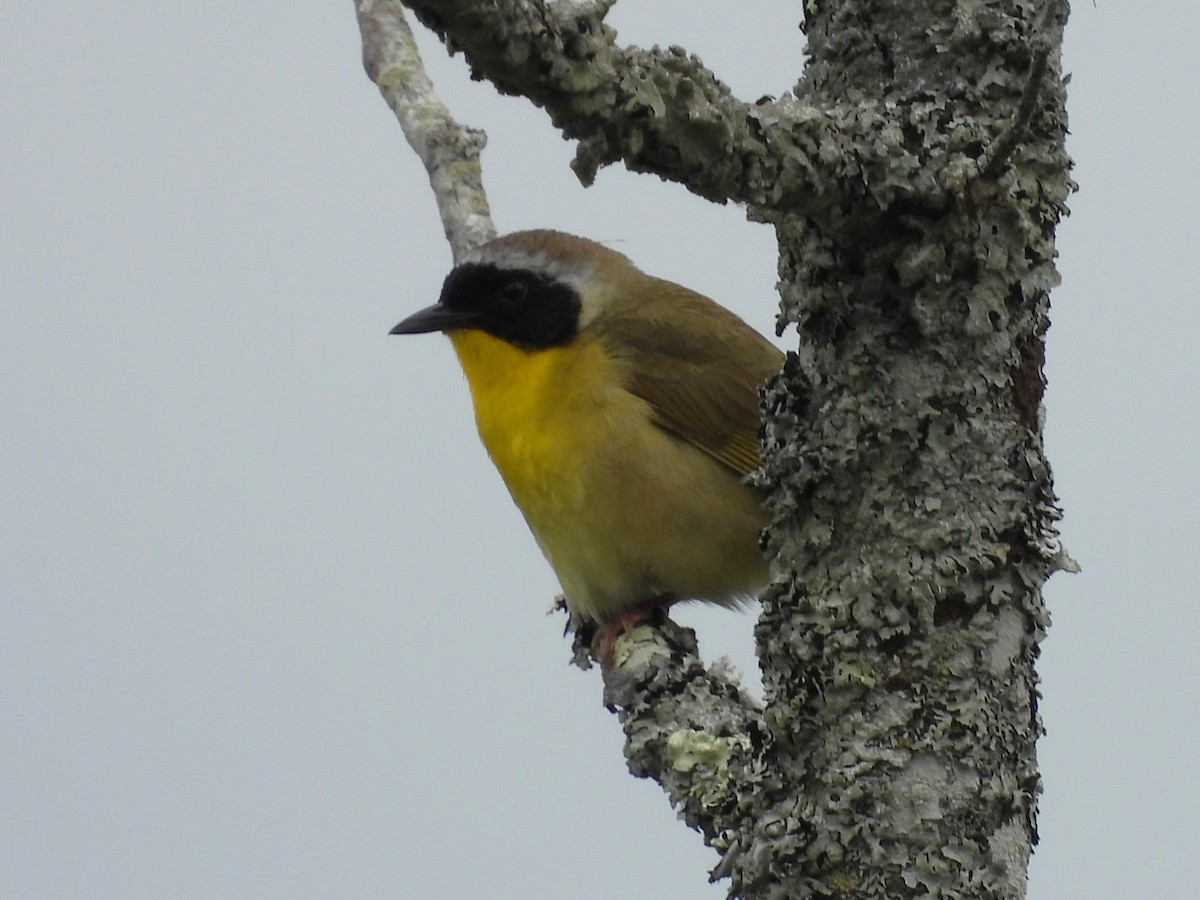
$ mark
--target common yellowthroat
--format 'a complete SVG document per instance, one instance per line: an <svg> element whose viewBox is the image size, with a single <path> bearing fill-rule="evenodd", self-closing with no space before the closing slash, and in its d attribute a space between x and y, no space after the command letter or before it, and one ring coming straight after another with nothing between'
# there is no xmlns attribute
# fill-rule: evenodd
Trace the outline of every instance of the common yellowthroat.
<svg viewBox="0 0 1200 900"><path fill-rule="evenodd" d="M752 596L768 577L757 539L766 522L759 492L744 482L760 462L758 386L782 368L783 354L733 313L692 290L641 272L626 256L590 240L547 229L513 233L473 249L445 280L438 302L409 316L392 329L392 335L443 331L449 336L469 384L480 438L560 581L568 607L578 617L604 626L641 609L689 599L732 605Z"/></svg>

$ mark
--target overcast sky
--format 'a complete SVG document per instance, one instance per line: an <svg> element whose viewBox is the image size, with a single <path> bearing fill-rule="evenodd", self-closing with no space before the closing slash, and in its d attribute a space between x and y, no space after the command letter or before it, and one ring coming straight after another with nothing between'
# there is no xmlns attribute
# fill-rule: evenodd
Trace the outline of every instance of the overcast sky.
<svg viewBox="0 0 1200 900"><path fill-rule="evenodd" d="M0 853L0 896L6 898L488 898L724 897L705 877L717 857L675 818L659 788L625 773L618 722L600 706L600 676L568 668L561 620L543 615L558 587L476 440L466 389L445 339L388 337L392 324L435 298L450 261L423 172L362 68L351 2L6 3L0 15ZM1080 190L1060 234L1061 270L1048 346L1047 445L1066 513L1063 536L1084 574L1055 576L1046 590L1055 622L1043 649L1042 842L1032 864L1030 898L1194 898L1199 874L1197 742L1200 395L1196 146L1200 141L1200 17L1186 0L1137 5L1079 0L1068 29L1071 143ZM609 169L585 192L567 169L573 150L528 103L497 95L426 40L429 67L445 99L464 121L487 128L486 179L499 228L550 226L613 242L647 270L703 290L769 333L776 303L772 232L652 178ZM686 45L746 98L782 93L799 74L798 4L622 0L609 17L625 42ZM730 653L754 681L750 615L688 609L707 656Z"/></svg>

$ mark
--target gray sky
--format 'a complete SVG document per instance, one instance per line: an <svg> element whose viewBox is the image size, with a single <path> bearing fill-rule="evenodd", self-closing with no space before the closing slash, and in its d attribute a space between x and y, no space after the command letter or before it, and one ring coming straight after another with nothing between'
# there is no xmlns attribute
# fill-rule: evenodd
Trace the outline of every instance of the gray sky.
<svg viewBox="0 0 1200 900"><path fill-rule="evenodd" d="M716 857L675 818L657 787L625 774L618 722L601 708L599 675L569 669L561 620L542 615L557 586L475 437L467 393L446 340L388 337L396 320L434 299L450 261L422 170L361 66L351 3L68 3L7 3L0 17L0 897L11 898L195 898L724 897L704 876ZM1080 0L1067 35L1072 140L1081 190L1060 233L1061 273L1049 339L1048 445L1067 515L1062 531L1084 574L1054 577L1047 590L1055 622L1043 654L1042 842L1032 866L1030 898L1194 898L1200 781L1195 778L1200 609L1190 572L1198 553L1200 394L1196 217L1200 20L1185 0L1138 6ZM704 291L770 332L776 300L772 233L652 178L609 169L585 192L566 168L573 150L528 103L496 95L426 41L428 63L444 97L462 119L489 130L486 181L501 230L547 225L614 242L647 270ZM796 78L801 41L794 4L622 0L610 17L626 42L685 44L747 98L783 91ZM750 616L688 609L707 656L728 653L753 670Z"/></svg>

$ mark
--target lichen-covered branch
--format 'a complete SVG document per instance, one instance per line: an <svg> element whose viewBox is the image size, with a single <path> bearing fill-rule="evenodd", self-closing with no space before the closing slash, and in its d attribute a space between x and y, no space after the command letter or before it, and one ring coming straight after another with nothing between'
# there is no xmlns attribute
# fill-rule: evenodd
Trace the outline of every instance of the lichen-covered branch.
<svg viewBox="0 0 1200 900"><path fill-rule="evenodd" d="M408 141L425 165L455 262L469 249L496 236L483 184L479 158L487 138L482 131L458 125L434 91L426 73L399 0L356 0L355 5L362 38L364 68L396 115Z"/></svg>
<svg viewBox="0 0 1200 900"><path fill-rule="evenodd" d="M603 20L610 3L570 4L509 0L481 3L470 0L408 0L407 6L454 49L463 51L474 72L505 92L524 96L545 109L566 136L579 141L574 168L584 184L590 184L599 167L621 160L633 171L653 173L680 183L701 196L721 203L729 199L762 208L815 206L827 201L812 173L823 144L839 142L834 128L815 107L785 113L769 104L760 107L740 101L700 60L677 47L644 49L618 46L615 33ZM786 114L789 128L774 126Z"/></svg>
<svg viewBox="0 0 1200 900"><path fill-rule="evenodd" d="M758 781L753 774L760 769L766 733L759 706L741 690L735 673L724 671L719 664L707 669L698 657L694 633L669 620L659 628L640 627L616 641L616 664L605 671L605 704L618 713L626 734L626 756L631 774L658 781L685 822L702 833L710 844L723 851L739 830L746 810L753 807L752 796Z"/></svg>
<svg viewBox="0 0 1200 900"><path fill-rule="evenodd" d="M774 223L788 215L826 216L848 202L865 202L882 211L900 208L943 215L964 192L964 181L993 177L1021 135L1045 75L1044 55L1057 45L1038 36L1055 32L1052 26L1013 36L1026 51L1021 61L1030 95L1019 113L990 102L976 117L946 129L943 104L930 86L970 94L970 85L954 64L966 54L978 54L980 38L991 32L990 10L963 3L924 34L902 25L906 4L896 2L867 10L859 3L806 5L810 37L826 32L846 74L861 71L880 84L814 76L814 68L793 93L778 100L751 104L737 98L699 59L680 48L621 46L604 18L612 2L548 3L531 0L407 0L406 5L455 52L462 51L476 76L490 80L500 91L524 96L545 109L566 137L578 141L574 168L586 186L600 167L622 160L631 171L653 173L716 202L746 203L753 217ZM938 52L907 57L905 48L871 41L894 25ZM1019 0L1022 7L1046 9L1032 0ZM969 78L990 79L994 73L984 70Z"/></svg>

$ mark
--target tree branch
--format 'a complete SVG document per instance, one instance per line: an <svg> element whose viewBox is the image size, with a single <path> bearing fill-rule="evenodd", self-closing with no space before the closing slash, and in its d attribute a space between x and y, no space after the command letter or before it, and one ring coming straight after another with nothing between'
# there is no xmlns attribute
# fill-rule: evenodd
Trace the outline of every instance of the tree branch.
<svg viewBox="0 0 1200 900"><path fill-rule="evenodd" d="M362 37L364 68L396 115L406 137L427 171L455 262L469 249L497 236L484 189L479 158L486 141L485 132L458 124L435 92L426 74L413 36L398 0L356 0L355 7Z"/></svg>
<svg viewBox="0 0 1200 900"><path fill-rule="evenodd" d="M837 139L822 114L813 107L794 104L750 105L740 100L698 59L678 47L645 49L615 45L616 32L602 21L611 3L570 4L504 0L484 4L468 0L409 0L407 4L422 22L439 34L451 49L463 51L476 76L490 80L502 92L524 96L545 109L566 137L580 141L573 167L583 184L590 184L599 168L622 159L632 171L647 172L681 183L696 194L717 202L735 200L764 209L802 207L825 202L813 175L820 148ZM770 127L785 118L789 127Z"/></svg>
<svg viewBox="0 0 1200 900"><path fill-rule="evenodd" d="M717 664L707 670L698 656L694 632L669 620L657 627L639 626L630 634L618 638L615 650L616 664L604 671L606 707L617 712L626 735L626 756L631 774L652 779L661 785L682 819L718 850L726 850L760 780L752 774L761 769L761 754L767 737L759 706L741 690L736 676Z"/></svg>

